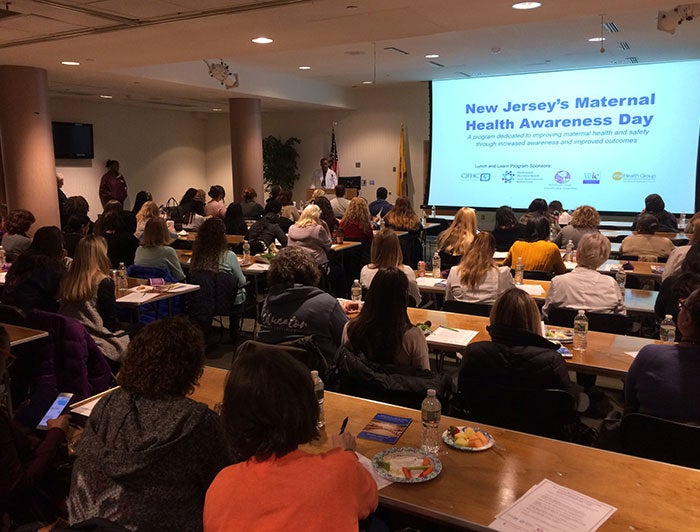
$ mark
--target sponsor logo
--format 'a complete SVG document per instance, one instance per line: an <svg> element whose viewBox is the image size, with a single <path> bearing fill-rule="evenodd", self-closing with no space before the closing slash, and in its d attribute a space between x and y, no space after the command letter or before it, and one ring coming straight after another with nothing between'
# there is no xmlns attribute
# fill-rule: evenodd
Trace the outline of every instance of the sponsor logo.
<svg viewBox="0 0 700 532"><path fill-rule="evenodd" d="M502 181L505 183L510 183L514 180L515 176L514 172L510 171L507 171L503 173L502 177Z"/></svg>
<svg viewBox="0 0 700 532"><path fill-rule="evenodd" d="M491 174L489 173L481 173L480 176L480 181L487 182L485 181L490 181L491 177Z"/></svg>
<svg viewBox="0 0 700 532"><path fill-rule="evenodd" d="M598 173L594 172L590 172L588 173L584 173L583 185L584 184L599 184L600 182L600 178Z"/></svg>
<svg viewBox="0 0 700 532"><path fill-rule="evenodd" d="M571 178L571 176L569 172L565 170L560 170L554 175L554 179L557 183L562 184L569 182Z"/></svg>
<svg viewBox="0 0 700 532"><path fill-rule="evenodd" d="M621 172L617 171L612 174L612 179L616 181L618 181L622 180L624 174Z"/></svg>

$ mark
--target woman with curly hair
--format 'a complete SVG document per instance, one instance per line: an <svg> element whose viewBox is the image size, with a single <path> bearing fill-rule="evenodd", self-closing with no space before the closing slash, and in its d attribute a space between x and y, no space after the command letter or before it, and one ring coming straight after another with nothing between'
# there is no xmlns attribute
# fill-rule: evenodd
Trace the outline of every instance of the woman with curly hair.
<svg viewBox="0 0 700 532"><path fill-rule="evenodd" d="M495 250L495 240L492 234L488 232L480 232L474 239L468 253L462 255L459 265L452 267L447 279L445 299L474 303L492 304L504 292L510 288L514 287L514 281L508 266L497 267L493 260L493 254Z"/></svg>
<svg viewBox="0 0 700 532"><path fill-rule="evenodd" d="M198 328L186 318L176 317L158 320L146 326L130 344L117 380L120 387L101 399L93 409L78 444L68 504L70 523L76 523L92 518L102 517L129 530L202 530L202 515L206 490L219 471L231 463L223 431L218 416L205 405L187 397L194 389L202 373L205 340Z"/></svg>
<svg viewBox="0 0 700 532"><path fill-rule="evenodd" d="M78 242L71 267L62 278L59 287L60 306L59 313L76 319L84 325L104 355L113 361L119 361L123 356L130 341L126 332L122 330L116 314L115 287L110 275L111 264L107 254L107 242L102 236L87 235Z"/></svg>
<svg viewBox="0 0 700 532"><path fill-rule="evenodd" d="M477 233L477 221L474 209L467 207L462 207L455 215L452 223L449 228L439 234L437 239L436 246L441 258L441 264L443 269L458 264L462 256L466 254L470 247Z"/></svg>
<svg viewBox="0 0 700 532"><path fill-rule="evenodd" d="M344 216L340 221L340 226L343 230L345 239L371 243L373 236L373 232L371 218L366 200L356 195L350 202Z"/></svg>
<svg viewBox="0 0 700 532"><path fill-rule="evenodd" d="M569 224L562 228L553 241L556 244L561 248L566 246L570 239L576 249L580 240L584 234L598 232L598 228L600 221L600 217L596 209L588 205L584 205L578 207L573 213Z"/></svg>
<svg viewBox="0 0 700 532"><path fill-rule="evenodd" d="M5 225L6 233L2 236L1 244L6 254L6 260L11 263L23 252L29 248L31 241L27 234L32 224L36 221L34 216L30 211L22 209L16 209L10 211L5 221Z"/></svg>
<svg viewBox="0 0 700 532"><path fill-rule="evenodd" d="M328 253L331 248L330 232L325 222L320 220L321 209L316 205L312 204L305 208L297 222L291 226L287 234L289 246L299 246L304 248L310 252L317 262L320 267L328 263Z"/></svg>
<svg viewBox="0 0 700 532"><path fill-rule="evenodd" d="M418 261L423 259L423 249L420 234L423 228L419 218L412 208L410 201L405 195L397 197L393 208L384 218L387 227L394 229L396 231L407 231L408 235L400 239L405 262L412 268L416 270Z"/></svg>
<svg viewBox="0 0 700 532"><path fill-rule="evenodd" d="M263 206L255 201L257 197L257 192L251 187L247 187L243 189L241 196L242 198L241 206L244 218L256 220L262 217L264 208Z"/></svg>

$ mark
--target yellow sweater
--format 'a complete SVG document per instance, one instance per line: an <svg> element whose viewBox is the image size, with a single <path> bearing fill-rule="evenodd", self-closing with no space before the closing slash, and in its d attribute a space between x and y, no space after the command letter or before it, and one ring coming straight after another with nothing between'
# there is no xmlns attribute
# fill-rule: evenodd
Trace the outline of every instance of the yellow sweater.
<svg viewBox="0 0 700 532"><path fill-rule="evenodd" d="M534 242L519 241L514 242L503 263L506 266L514 267L518 257L522 257L525 270L537 270L549 272L556 274L561 274L566 272L566 267L563 262L560 251L556 244L545 240L541 240Z"/></svg>

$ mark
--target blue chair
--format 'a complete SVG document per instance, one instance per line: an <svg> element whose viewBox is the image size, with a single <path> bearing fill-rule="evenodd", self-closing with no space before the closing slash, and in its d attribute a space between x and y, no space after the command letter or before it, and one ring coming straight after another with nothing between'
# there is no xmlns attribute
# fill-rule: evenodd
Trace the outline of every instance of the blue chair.
<svg viewBox="0 0 700 532"><path fill-rule="evenodd" d="M162 316L176 315L184 313L185 309L184 296L176 296L167 300L151 303L147 303L139 307L139 323L147 324L157 319ZM172 275L169 270L161 268L132 265L127 268L127 276L142 279L161 278L171 283L179 282Z"/></svg>

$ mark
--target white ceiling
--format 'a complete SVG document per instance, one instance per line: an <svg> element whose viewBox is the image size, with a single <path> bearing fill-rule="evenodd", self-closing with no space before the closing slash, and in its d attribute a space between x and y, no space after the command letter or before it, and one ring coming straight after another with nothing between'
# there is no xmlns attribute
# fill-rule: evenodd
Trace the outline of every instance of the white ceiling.
<svg viewBox="0 0 700 532"><path fill-rule="evenodd" d="M650 0L542 0L543 7L529 11L515 11L510 0L13 0L8 9L19 14L0 18L0 64L30 65L48 69L51 94L99 100L99 94L110 94L115 102L199 111L225 106L228 98L239 96L261 96L264 109L349 107L356 91L373 89L360 83L370 79L381 85L440 79L568 69L700 58L700 19L683 23L673 35L656 30L658 10L671 10L676 4ZM208 75L203 59L214 60L221 58L240 74L241 86L228 91ZM619 34L603 30L605 53L599 53L600 44L587 41L601 33L600 13L619 28ZM254 45L250 39L263 34L274 39L273 45ZM425 54L437 53L439 66L430 65ZM61 60L80 60L80 67L61 66ZM302 64L313 67L308 71L297 70ZM391 46L409 54L387 50Z"/></svg>

